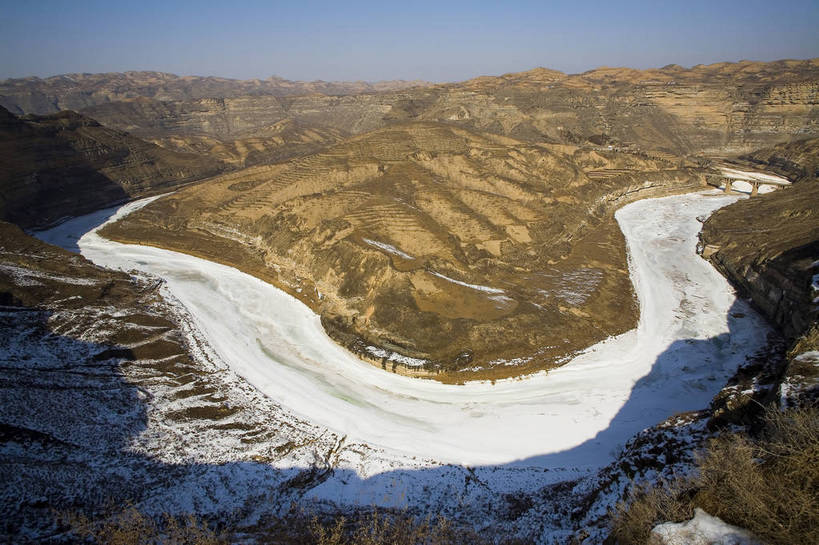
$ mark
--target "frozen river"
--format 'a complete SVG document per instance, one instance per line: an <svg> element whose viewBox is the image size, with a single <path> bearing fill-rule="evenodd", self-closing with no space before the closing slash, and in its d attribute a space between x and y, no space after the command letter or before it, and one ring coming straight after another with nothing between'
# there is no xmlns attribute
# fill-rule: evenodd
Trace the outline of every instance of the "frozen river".
<svg viewBox="0 0 819 545"><path fill-rule="evenodd" d="M363 362L333 342L323 331L318 316L297 300L270 285L229 267L168 250L110 242L94 232L102 221L115 221L146 203L141 201L67 222L38 236L46 241L75 250L99 265L125 270L136 269L165 279L167 289L189 312L195 324L219 357L242 378L290 411L315 424L405 459L413 457L466 465L515 464L592 470L608 463L616 451L631 435L678 412L705 407L741 362L764 344L766 325L743 301L738 301L726 280L695 252L701 217L736 200L737 196L692 194L633 202L615 214L628 244L630 273L641 306L638 328L593 346L559 369L518 379L450 385L388 373Z"/></svg>

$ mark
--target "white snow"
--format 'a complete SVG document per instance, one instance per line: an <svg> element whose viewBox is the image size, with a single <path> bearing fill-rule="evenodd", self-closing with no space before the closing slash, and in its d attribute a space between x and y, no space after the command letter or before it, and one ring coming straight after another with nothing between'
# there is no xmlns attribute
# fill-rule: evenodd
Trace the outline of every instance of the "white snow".
<svg viewBox="0 0 819 545"><path fill-rule="evenodd" d="M521 379L449 385L392 374L365 363L334 343L325 333L317 316L294 298L257 279L229 267L158 248L117 244L88 231L77 243L83 255L100 265L127 270L134 269L165 278L164 290L186 307L195 326L216 354L254 387L303 419L384 451L376 462L366 458L347 462L359 475L370 477L368 494L330 479L310 493L318 498L327 497L343 502L377 502L378 485L372 480L377 473L412 463L505 464L506 476L513 467L550 469L545 478L556 481L575 478L610 462L618 448L635 433L675 413L704 407L741 362L764 344L766 325L745 303L736 299L726 280L694 252L700 224L695 218L735 201L738 197L693 194L635 202L621 209L616 216L628 243L630 268L642 313L637 329L595 345L561 368ZM81 217L40 235L43 239L75 244L70 232L94 225ZM143 203L130 203L113 215L112 222ZM503 293L496 289L445 279L490 293ZM420 490L426 483L406 481L401 487Z"/></svg>
<svg viewBox="0 0 819 545"><path fill-rule="evenodd" d="M501 294L505 293L504 290L480 285L466 283L452 278L442 274L435 271L427 271L431 274L435 276L455 284L466 287L476 290L494 294ZM503 298L507 300L509 298Z"/></svg>
<svg viewBox="0 0 819 545"><path fill-rule="evenodd" d="M70 277L68 276L51 274L22 267L6 264L0 264L0 271L9 275L15 278L16 283L22 286L29 285L27 286L40 285L42 284L36 280L39 279L49 280L76 285L97 285L98 281L90 279Z"/></svg>
<svg viewBox="0 0 819 545"><path fill-rule="evenodd" d="M753 181L770 182L777 184L782 184L789 185L790 181L785 177L770 174L722 167L721 170L727 177L732 177L737 179Z"/></svg>
<svg viewBox="0 0 819 545"><path fill-rule="evenodd" d="M364 242L392 254L403 258L409 260L415 259L414 257L408 254L389 244L377 241L372 240L367 238L363 238Z"/></svg>
<svg viewBox="0 0 819 545"><path fill-rule="evenodd" d="M701 509L697 508L694 516L691 520L680 523L666 523L656 526L653 530L649 543L653 545L762 545L762 542L757 539L748 531L728 524L717 517L712 516Z"/></svg>
<svg viewBox="0 0 819 545"><path fill-rule="evenodd" d="M388 361L392 361L404 364L408 366L417 367L423 366L426 362L426 360L402 355L385 349L370 345L365 347L366 351L376 357L381 358L387 358Z"/></svg>

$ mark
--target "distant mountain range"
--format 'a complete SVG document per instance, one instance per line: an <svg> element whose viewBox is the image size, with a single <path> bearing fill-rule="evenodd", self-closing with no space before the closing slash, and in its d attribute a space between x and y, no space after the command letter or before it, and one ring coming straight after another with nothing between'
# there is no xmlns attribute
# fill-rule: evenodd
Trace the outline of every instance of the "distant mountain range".
<svg viewBox="0 0 819 545"><path fill-rule="evenodd" d="M240 80L220 77L180 76L168 73L149 71L131 71L122 73L105 73L95 74L83 73L67 74L44 78L32 77L6 80L0 83L0 104L14 113L48 114L67 109L77 110L109 102L132 99L139 97L163 101L174 101L216 97L234 97L247 95L266 96L282 96L311 94L344 95L390 91L428 84L422 81L340 82L313 81L309 82L288 80L274 76L267 79Z"/></svg>
<svg viewBox="0 0 819 545"><path fill-rule="evenodd" d="M73 75L9 80L0 83L0 104L15 113L52 113L60 109L73 109L113 127L173 150L202 153L237 166L270 163L314 153L347 137L406 121L437 121L535 143L613 146L669 156L739 154L800 138L819 136L819 59L796 61L722 63L684 68L673 64L659 69L601 68L573 76L542 68L495 77L482 77L458 83L432 85L421 82L346 83L294 82L278 79L240 81L221 78L183 77L154 72Z"/></svg>

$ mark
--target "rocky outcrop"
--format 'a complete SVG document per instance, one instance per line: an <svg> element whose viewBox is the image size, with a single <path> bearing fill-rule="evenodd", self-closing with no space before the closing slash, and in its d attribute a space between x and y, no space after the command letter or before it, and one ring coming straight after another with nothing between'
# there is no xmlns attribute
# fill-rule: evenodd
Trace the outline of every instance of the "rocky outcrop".
<svg viewBox="0 0 819 545"><path fill-rule="evenodd" d="M177 153L140 140L120 131L104 127L92 119L70 111L48 116L28 116L19 118L0 107L0 218L30 228L48 225L65 217L83 214L130 198L169 190L182 184L216 174L225 169L219 161L190 154Z"/></svg>
<svg viewBox="0 0 819 545"><path fill-rule="evenodd" d="M121 241L142 241L228 263L284 288L316 310L329 333L345 346L389 370L415 374L444 373L447 380L503 377L555 366L576 350L634 326L637 312L630 289L623 238L613 219L613 211L630 200L701 187L702 181L695 171L639 155L562 146L539 146L435 123L414 123L378 130L349 140L322 153L279 165L250 168L223 176L155 203L105 230L105 235Z"/></svg>

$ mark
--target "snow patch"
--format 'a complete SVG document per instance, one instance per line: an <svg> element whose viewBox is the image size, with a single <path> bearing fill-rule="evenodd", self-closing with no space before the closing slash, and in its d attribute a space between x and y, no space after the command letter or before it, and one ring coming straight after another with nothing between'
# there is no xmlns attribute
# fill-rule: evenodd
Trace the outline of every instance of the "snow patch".
<svg viewBox="0 0 819 545"><path fill-rule="evenodd" d="M14 278L15 283L21 286L30 286L43 285L36 279L55 281L75 285L98 285L99 281L90 279L51 274L22 267L8 264L0 264L0 272L4 272Z"/></svg>
<svg viewBox="0 0 819 545"><path fill-rule="evenodd" d="M403 355L396 352L389 351L372 345L369 345L364 348L367 352L378 358L387 358L387 361L397 362L412 367L422 367L427 361L423 359L415 358Z"/></svg>
<svg viewBox="0 0 819 545"><path fill-rule="evenodd" d="M450 282L461 286L488 293L497 294L503 294L506 292L504 290L481 285L471 284L457 280L442 274L435 271L429 271L429 273L435 276Z"/></svg>
<svg viewBox="0 0 819 545"><path fill-rule="evenodd" d="M363 238L363 241L370 245L385 251L389 253L403 258L409 260L415 259L414 257L408 254L389 244L377 241L372 240L367 238Z"/></svg>
<svg viewBox="0 0 819 545"><path fill-rule="evenodd" d="M653 545L762 545L762 543L749 532L745 530L728 524L716 517L710 515L701 509L696 507L694 516L690 521L679 523L665 523L657 526L652 530L649 542Z"/></svg>

